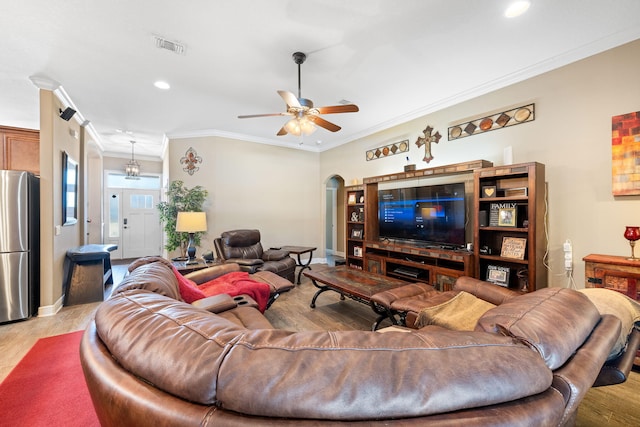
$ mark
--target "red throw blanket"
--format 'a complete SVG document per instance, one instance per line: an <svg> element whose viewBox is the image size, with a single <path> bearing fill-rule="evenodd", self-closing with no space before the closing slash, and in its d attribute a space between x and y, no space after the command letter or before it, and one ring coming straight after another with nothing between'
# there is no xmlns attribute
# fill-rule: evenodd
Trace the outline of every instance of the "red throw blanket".
<svg viewBox="0 0 640 427"><path fill-rule="evenodd" d="M256 301L261 312L265 312L270 295L271 290L268 284L250 279L248 272L233 272L225 274L217 278L199 285L183 276L172 266L175 275L178 281L180 294L184 301L188 303L210 296L221 294L227 294L231 296L248 295Z"/></svg>

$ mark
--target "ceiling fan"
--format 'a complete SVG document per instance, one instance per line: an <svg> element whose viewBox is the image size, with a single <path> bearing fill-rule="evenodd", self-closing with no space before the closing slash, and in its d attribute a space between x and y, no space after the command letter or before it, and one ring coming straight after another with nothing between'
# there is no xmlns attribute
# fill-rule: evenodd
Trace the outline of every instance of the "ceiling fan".
<svg viewBox="0 0 640 427"><path fill-rule="evenodd" d="M296 52L292 55L294 61L298 66L298 97L288 91L278 90L278 93L286 103L287 108L286 112L237 116L240 118L249 118L275 116L294 116L279 131L276 135L281 136L289 134L298 136L312 134L316 129L316 125L333 132L339 131L341 127L322 118L320 115L325 114L329 114L355 112L359 111L358 105L352 104L339 105L319 107L314 107L312 100L301 97L301 79L300 66L306 59L306 55L301 52Z"/></svg>

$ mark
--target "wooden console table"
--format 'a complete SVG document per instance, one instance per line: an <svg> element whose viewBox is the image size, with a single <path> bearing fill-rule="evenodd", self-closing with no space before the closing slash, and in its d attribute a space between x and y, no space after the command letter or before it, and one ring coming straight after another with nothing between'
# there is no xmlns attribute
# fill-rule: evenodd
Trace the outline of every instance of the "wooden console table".
<svg viewBox="0 0 640 427"><path fill-rule="evenodd" d="M597 254L591 254L584 257L585 265L585 287L589 288L596 287L606 288L614 290L624 294L635 300L640 300L638 285L640 282L640 260L629 260L627 257Z"/></svg>

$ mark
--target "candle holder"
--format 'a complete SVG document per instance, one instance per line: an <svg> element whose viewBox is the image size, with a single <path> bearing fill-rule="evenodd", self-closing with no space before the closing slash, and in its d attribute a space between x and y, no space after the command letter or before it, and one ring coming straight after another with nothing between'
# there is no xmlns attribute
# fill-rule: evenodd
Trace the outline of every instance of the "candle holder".
<svg viewBox="0 0 640 427"><path fill-rule="evenodd" d="M635 242L640 239L640 227L636 226L627 226L624 233L624 237L628 240L631 247L631 257L627 258L628 260L639 261L640 258L636 258L634 254L634 250Z"/></svg>

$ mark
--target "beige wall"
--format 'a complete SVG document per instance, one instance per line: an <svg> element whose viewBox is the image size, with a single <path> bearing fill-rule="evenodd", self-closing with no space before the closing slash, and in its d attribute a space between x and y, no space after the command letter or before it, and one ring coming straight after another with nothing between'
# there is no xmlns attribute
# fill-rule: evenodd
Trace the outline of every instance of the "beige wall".
<svg viewBox="0 0 640 427"><path fill-rule="evenodd" d="M103 159L104 170L119 171L124 173L126 164L130 161L130 158L110 157L105 156ZM142 174L162 174L162 163L159 161L142 160L136 156L135 159L140 165L140 169Z"/></svg>
<svg viewBox="0 0 640 427"><path fill-rule="evenodd" d="M44 306L46 312L56 311L54 307L60 306L63 293L63 268L67 249L80 245L80 224L60 227L60 234L56 236L55 229L62 224L62 204L61 199L62 175L62 150L66 151L74 160L80 162L80 140L70 134L80 135L80 126L75 120L65 121L58 117L58 110L63 107L50 90L40 90L40 97L40 161L41 177L40 181L41 191L41 312ZM83 206L83 199L80 195L79 206Z"/></svg>
<svg viewBox="0 0 640 427"><path fill-rule="evenodd" d="M213 250L213 239L226 230L246 228L260 229L264 248L288 244L301 245L318 245L323 239L323 201L325 193L319 178L319 154L293 149L276 147L217 137L200 137L169 140L168 163L169 181L182 180L188 189L200 184L210 193L204 207L207 212L208 231L198 251ZM200 169L192 175L184 171L180 159L191 146L203 160Z"/></svg>
<svg viewBox="0 0 640 427"><path fill-rule="evenodd" d="M640 197L613 198L611 186L611 116L640 110L640 80L637 75L640 65L640 40L562 68L434 113L321 154L320 179L335 174L342 175L348 185L356 178L361 183L364 177L401 171L406 162L405 156L399 155L372 161L365 161L365 150L409 137L411 143L410 154L411 162L422 168L485 158L497 165L503 164L503 152L506 147L512 147L514 163L536 161L545 164L548 187L549 282L551 286L567 286L568 280L564 271L562 244L568 238L573 244L575 282L578 288L584 287L584 256L593 253L629 256L629 243L622 236L625 225L640 225ZM535 101L536 121L448 142L446 135L449 126L525 104ZM413 143L428 124L445 136L433 148L434 159L428 164L422 161L423 151Z"/></svg>

